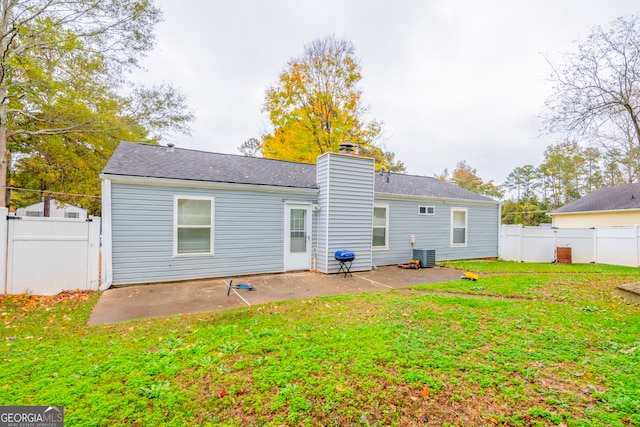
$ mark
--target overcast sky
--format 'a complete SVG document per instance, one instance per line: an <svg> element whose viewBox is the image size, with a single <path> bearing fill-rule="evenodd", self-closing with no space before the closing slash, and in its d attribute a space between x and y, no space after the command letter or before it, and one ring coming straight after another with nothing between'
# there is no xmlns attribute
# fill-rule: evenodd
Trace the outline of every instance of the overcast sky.
<svg viewBox="0 0 640 427"><path fill-rule="evenodd" d="M162 143L174 142L178 147L237 154L242 142L270 130L268 118L262 111L265 89L275 82L289 60L300 55L308 42L332 34L353 41L362 67L363 102L369 106L370 117L384 123L384 146L406 165L408 174L431 176L453 170L458 161L466 160L483 180L500 184L514 168L528 164L538 166L548 145L562 141L562 137L541 135L540 115L550 88L548 79L551 70L544 56L558 64L563 52L572 51L576 41L584 40L594 25L606 25L619 16L629 16L640 12L639 0L546 0L526 1L500 0L398 0L394 1L366 0L262 0L196 1L155 0L164 13L164 21L157 28L157 46L143 63L146 70L135 75L134 79L145 84L171 83L187 96L187 102L195 112L192 136L168 135Z"/></svg>

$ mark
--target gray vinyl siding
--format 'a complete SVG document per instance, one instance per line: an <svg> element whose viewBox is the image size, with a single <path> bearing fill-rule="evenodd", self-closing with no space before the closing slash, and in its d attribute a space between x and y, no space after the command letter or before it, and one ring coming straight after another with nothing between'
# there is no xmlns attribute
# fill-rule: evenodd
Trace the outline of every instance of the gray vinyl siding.
<svg viewBox="0 0 640 427"><path fill-rule="evenodd" d="M229 277L250 274L284 271L284 201L299 201L316 203L316 198L306 194L278 193L242 190L219 190L137 185L112 183L112 236L113 284L147 283L215 277ZM173 231L174 198L176 196L214 197L214 254L210 256L173 256Z"/></svg>
<svg viewBox="0 0 640 427"><path fill-rule="evenodd" d="M428 200L401 200L376 198L375 202L389 205L389 248L385 250L373 250L373 263L378 266L406 263L413 255L413 248L420 249L435 249L437 261L460 259L489 258L498 257L498 226L499 204L470 204L463 201L457 202L448 202ZM467 247L451 247L451 208L467 208ZM435 206L435 215L418 215L419 206ZM415 246L410 244L411 235L415 236Z"/></svg>
<svg viewBox="0 0 640 427"><path fill-rule="evenodd" d="M446 246L441 250L442 254L439 257L436 253L437 260L453 260L487 258L497 258L499 254L499 218L500 212L499 205L468 205L452 204L451 207L466 207L468 216L467 221L467 247L456 247Z"/></svg>
<svg viewBox="0 0 640 427"><path fill-rule="evenodd" d="M328 161L318 160L317 167L317 182L321 184L319 185L318 202L319 210L317 213L317 233L318 237L317 241L316 260L316 269L321 272L325 273L329 272L328 243L328 220L329 216L328 205L329 196L326 182L328 178L329 166Z"/></svg>
<svg viewBox="0 0 640 427"><path fill-rule="evenodd" d="M349 250L354 252L356 257L352 265L352 271L369 271L372 265L371 250L374 180L373 159L331 153L327 153L318 159L318 179L320 210L318 264L318 270L327 273L336 273L339 268L339 264L334 257L335 250Z"/></svg>

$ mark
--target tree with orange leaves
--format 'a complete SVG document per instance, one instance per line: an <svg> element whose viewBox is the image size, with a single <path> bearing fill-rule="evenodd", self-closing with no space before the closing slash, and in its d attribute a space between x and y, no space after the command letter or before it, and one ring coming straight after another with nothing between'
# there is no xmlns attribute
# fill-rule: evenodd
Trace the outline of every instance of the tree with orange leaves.
<svg viewBox="0 0 640 427"><path fill-rule="evenodd" d="M263 110L268 113L274 131L263 135L260 145L262 157L313 163L318 155L327 152L337 152L341 143L350 142L360 147L360 153L375 158L377 165L396 171L405 171L402 162L394 160L394 154L384 150L377 142L382 134L382 123L375 120L367 121L365 117L367 110L361 101L362 91L359 86L361 78L361 67L355 55L355 48L350 41L329 36L305 45L302 57L290 61L276 83L267 89Z"/></svg>

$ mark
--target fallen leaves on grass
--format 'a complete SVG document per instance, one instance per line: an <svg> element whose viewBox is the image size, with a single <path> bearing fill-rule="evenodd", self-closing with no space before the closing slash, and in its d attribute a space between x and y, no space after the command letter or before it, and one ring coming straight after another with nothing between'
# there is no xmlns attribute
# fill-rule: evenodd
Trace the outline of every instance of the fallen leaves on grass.
<svg viewBox="0 0 640 427"><path fill-rule="evenodd" d="M96 291L73 290L75 291L64 291L56 295L51 296L47 296L23 294L12 295L10 294L0 295L0 305L3 305L11 301L12 305L16 306L20 306L23 311L29 311L41 306L49 306L70 301L87 301Z"/></svg>

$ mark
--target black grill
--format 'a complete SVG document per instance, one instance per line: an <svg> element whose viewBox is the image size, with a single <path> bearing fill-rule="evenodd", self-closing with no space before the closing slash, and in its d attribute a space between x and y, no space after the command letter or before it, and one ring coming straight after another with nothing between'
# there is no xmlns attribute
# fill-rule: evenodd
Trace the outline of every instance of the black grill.
<svg viewBox="0 0 640 427"><path fill-rule="evenodd" d="M339 275L342 271L344 274L344 278L348 274L352 276L350 269L352 262L355 258L354 252L346 250L339 250L334 253L335 259L339 262L340 266L338 273Z"/></svg>

